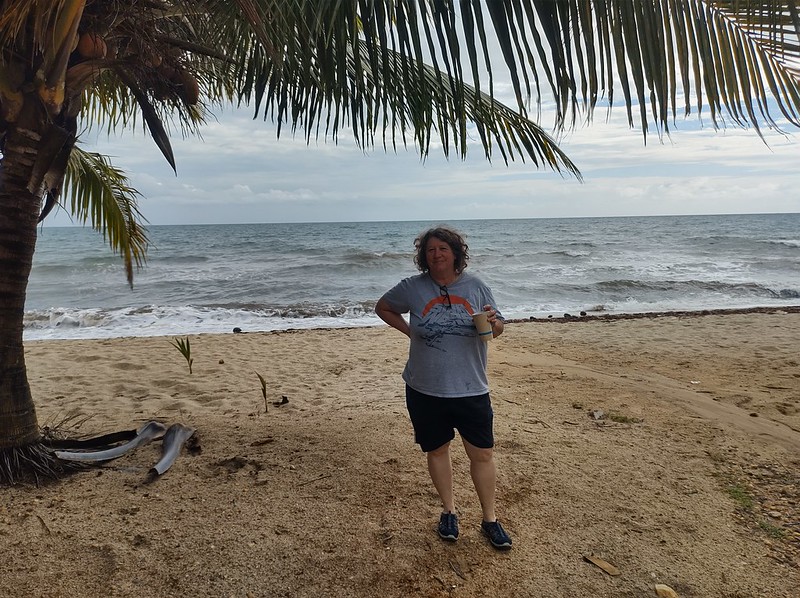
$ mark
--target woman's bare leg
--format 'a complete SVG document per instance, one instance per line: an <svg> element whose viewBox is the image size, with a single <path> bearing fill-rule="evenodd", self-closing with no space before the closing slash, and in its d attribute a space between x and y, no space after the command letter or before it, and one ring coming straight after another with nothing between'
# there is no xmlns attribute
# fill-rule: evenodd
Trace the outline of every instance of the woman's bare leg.
<svg viewBox="0 0 800 598"><path fill-rule="evenodd" d="M493 448L479 448L462 439L467 454L470 461L470 473L480 501L484 521L492 522L496 520L495 507L496 469L493 457Z"/></svg>
<svg viewBox="0 0 800 598"><path fill-rule="evenodd" d="M442 446L426 453L429 473L438 494L442 502L444 512L454 513L453 477L451 460L449 449L450 443L448 442Z"/></svg>

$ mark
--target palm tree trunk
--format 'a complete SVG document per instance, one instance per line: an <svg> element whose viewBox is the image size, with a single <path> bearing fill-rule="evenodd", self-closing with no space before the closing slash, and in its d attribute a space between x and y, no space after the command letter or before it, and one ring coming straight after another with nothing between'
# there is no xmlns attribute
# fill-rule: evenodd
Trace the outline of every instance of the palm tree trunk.
<svg viewBox="0 0 800 598"><path fill-rule="evenodd" d="M0 452L35 444L41 438L34 405L28 382L22 338L25 297L35 247L37 220L42 198L27 189L40 143L40 134L19 124L15 127L10 127L4 143L2 165L0 172L0 269L4 273L0 280L0 389Z"/></svg>

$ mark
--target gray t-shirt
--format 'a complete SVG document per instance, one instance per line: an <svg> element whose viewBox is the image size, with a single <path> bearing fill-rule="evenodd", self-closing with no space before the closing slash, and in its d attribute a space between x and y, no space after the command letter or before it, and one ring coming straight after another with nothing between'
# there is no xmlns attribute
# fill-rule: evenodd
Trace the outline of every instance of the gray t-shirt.
<svg viewBox="0 0 800 598"><path fill-rule="evenodd" d="M489 390L486 372L488 345L479 338L470 314L482 310L484 305L496 306L491 289L476 277L464 271L455 282L445 287L440 287L427 273L406 278L384 294L383 298L391 308L399 313L408 313L411 339L408 360L403 373L403 380L416 391L437 397L461 397L485 394Z"/></svg>

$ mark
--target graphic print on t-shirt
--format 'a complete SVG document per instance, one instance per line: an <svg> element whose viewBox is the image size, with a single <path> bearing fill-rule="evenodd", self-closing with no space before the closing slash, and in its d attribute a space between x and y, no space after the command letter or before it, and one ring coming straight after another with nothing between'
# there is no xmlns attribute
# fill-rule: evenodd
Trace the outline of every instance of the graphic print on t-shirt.
<svg viewBox="0 0 800 598"><path fill-rule="evenodd" d="M421 315L421 321L418 325L423 331L420 335L427 346L442 350L446 350L438 346L445 335L466 336L475 336L475 330L472 318L474 310L468 301L464 298L451 293L446 296L437 296L426 304Z"/></svg>

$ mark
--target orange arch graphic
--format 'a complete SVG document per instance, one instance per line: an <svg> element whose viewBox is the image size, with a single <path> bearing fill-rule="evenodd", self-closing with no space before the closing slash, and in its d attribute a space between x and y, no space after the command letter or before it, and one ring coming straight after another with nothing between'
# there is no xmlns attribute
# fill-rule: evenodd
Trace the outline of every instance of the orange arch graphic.
<svg viewBox="0 0 800 598"><path fill-rule="evenodd" d="M473 315L474 311L469 302L460 296L450 295L450 303L453 305L462 305L466 310L468 314ZM423 310L422 315L423 317L429 313L431 309L437 305L446 305L447 303L446 297L440 296L428 302Z"/></svg>

